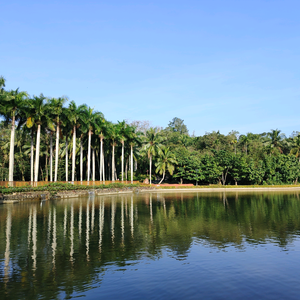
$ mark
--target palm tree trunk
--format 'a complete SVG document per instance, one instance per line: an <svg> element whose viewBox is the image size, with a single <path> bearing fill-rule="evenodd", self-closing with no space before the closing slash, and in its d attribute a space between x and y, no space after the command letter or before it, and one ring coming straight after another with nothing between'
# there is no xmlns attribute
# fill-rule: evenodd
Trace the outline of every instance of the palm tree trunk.
<svg viewBox="0 0 300 300"><path fill-rule="evenodd" d="M124 181L124 141L122 141L122 159L121 164L122 182Z"/></svg>
<svg viewBox="0 0 300 300"><path fill-rule="evenodd" d="M50 136L50 182L54 181L53 180L53 136L51 131Z"/></svg>
<svg viewBox="0 0 300 300"><path fill-rule="evenodd" d="M152 156L150 153L150 159L149 166L150 168L149 173L150 177L149 180L151 186L151 175L152 171L151 173L152 169L151 171L152 167Z"/></svg>
<svg viewBox="0 0 300 300"><path fill-rule="evenodd" d="M114 147L115 149L114 144L113 142L112 149L112 164L111 168L112 174L112 181L114 182L115 181L114 174L115 169L115 165L114 162L115 164L114 159Z"/></svg>
<svg viewBox="0 0 300 300"><path fill-rule="evenodd" d="M126 159L125 170L125 179L127 182L128 172L128 158Z"/></svg>
<svg viewBox="0 0 300 300"><path fill-rule="evenodd" d="M14 162L14 148L15 130L15 109L13 112L12 123L11 132L10 147L9 164L9 180L10 184L13 184L13 180Z"/></svg>
<svg viewBox="0 0 300 300"><path fill-rule="evenodd" d="M103 141L101 137L100 140L100 181L102 181L103 176L102 178L103 166L102 167L103 162L102 160L103 158Z"/></svg>
<svg viewBox="0 0 300 300"><path fill-rule="evenodd" d="M33 135L33 130L31 130L31 182L33 182L34 178L34 173L33 168L34 170L34 146L33 142L34 144Z"/></svg>
<svg viewBox="0 0 300 300"><path fill-rule="evenodd" d="M66 182L68 182L68 139L66 135L66 146L65 161L65 166L66 178Z"/></svg>
<svg viewBox="0 0 300 300"><path fill-rule="evenodd" d="M74 126L73 129L73 145L72 162L72 182L74 182L75 178L75 166L76 150L76 126Z"/></svg>
<svg viewBox="0 0 300 300"><path fill-rule="evenodd" d="M34 181L37 182L38 180L39 161L40 144L40 134L41 126L42 125L38 124L37 132L36 145L36 149L35 166L35 176Z"/></svg>
<svg viewBox="0 0 300 300"><path fill-rule="evenodd" d="M165 171L163 171L163 176L160 182L159 183L160 185L163 181L165 176Z"/></svg>
<svg viewBox="0 0 300 300"><path fill-rule="evenodd" d="M56 147L55 151L56 149L55 158L55 175L54 179L55 183L57 181L58 165L58 161L59 145L59 124L57 124L56 137Z"/></svg>
<svg viewBox="0 0 300 300"><path fill-rule="evenodd" d="M48 181L48 155L46 151L45 158L45 170L46 174L45 181Z"/></svg>
<svg viewBox="0 0 300 300"><path fill-rule="evenodd" d="M91 130L89 130L88 137L88 149L87 164L87 180L89 183L90 177L90 167L91 151Z"/></svg>
<svg viewBox="0 0 300 300"><path fill-rule="evenodd" d="M133 183L133 147L131 144L131 156L130 154L131 158L130 156L131 160L131 183Z"/></svg>
<svg viewBox="0 0 300 300"><path fill-rule="evenodd" d="M93 181L95 181L95 150L93 147L92 152L92 163L93 165L92 164L93 170Z"/></svg>
<svg viewBox="0 0 300 300"><path fill-rule="evenodd" d="M102 180L103 178L103 182L105 185L105 171L104 156L104 152L102 152L102 168L103 176Z"/></svg>
<svg viewBox="0 0 300 300"><path fill-rule="evenodd" d="M83 181L83 150L82 139L80 139L80 181Z"/></svg>

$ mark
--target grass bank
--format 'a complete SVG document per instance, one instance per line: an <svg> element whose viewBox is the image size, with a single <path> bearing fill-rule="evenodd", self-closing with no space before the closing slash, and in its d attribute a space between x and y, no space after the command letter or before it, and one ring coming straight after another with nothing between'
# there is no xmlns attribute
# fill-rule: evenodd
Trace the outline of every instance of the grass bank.
<svg viewBox="0 0 300 300"><path fill-rule="evenodd" d="M114 183L105 184L97 185L82 185L67 183L50 183L42 186L34 187L30 186L22 187L0 187L0 193L4 195L7 194L21 193L40 192L48 192L53 193L63 191L82 191L93 190L116 189L131 189L141 187L141 184L126 184L118 182Z"/></svg>

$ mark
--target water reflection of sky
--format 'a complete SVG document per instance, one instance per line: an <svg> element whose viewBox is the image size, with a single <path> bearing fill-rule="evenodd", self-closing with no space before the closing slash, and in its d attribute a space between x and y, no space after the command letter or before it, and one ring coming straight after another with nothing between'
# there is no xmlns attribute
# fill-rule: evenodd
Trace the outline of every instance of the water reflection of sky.
<svg viewBox="0 0 300 300"><path fill-rule="evenodd" d="M38 297L53 298L66 298L85 295L89 298L97 298L100 292L103 299L113 299L121 297L131 299L183 299L199 299L199 295L205 298L219 299L232 298L236 299L257 297L261 299L275 298L296 299L300 294L299 282L300 268L298 262L300 248L299 239L300 223L299 219L300 203L297 197L282 194L238 195L228 195L220 194L205 196L197 194L153 194L94 197L42 203L31 202L12 205L1 205L0 210L0 293L7 299L30 299Z"/></svg>

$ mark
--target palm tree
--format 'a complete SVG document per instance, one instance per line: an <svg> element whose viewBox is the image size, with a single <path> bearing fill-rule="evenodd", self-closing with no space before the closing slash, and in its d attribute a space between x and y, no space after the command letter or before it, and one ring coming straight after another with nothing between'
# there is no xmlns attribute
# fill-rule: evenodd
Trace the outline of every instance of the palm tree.
<svg viewBox="0 0 300 300"><path fill-rule="evenodd" d="M249 140L249 136L248 134L246 135L241 135L239 139L240 142L244 145L245 149L246 156L248 153L248 146L250 139Z"/></svg>
<svg viewBox="0 0 300 300"><path fill-rule="evenodd" d="M150 184L151 184L152 164L152 157L156 156L157 154L160 155L163 147L162 143L163 139L159 134L158 136L158 132L156 128L150 128L146 133L145 137L144 142L143 150L146 151L149 159L149 170Z"/></svg>
<svg viewBox="0 0 300 300"><path fill-rule="evenodd" d="M111 168L112 174L112 181L114 182L116 178L115 177L115 147L117 143L117 140L120 139L120 128L118 124L116 124L110 123L108 126L108 133L111 140L112 152L112 164Z"/></svg>
<svg viewBox="0 0 300 300"><path fill-rule="evenodd" d="M59 143L59 139L60 129L61 122L60 117L62 113L64 104L67 100L67 98L61 97L59 98L52 98L48 100L48 104L49 104L51 108L51 112L53 120L56 125L56 144L55 163L55 173L54 180L56 183L57 179L58 165Z"/></svg>
<svg viewBox="0 0 300 300"><path fill-rule="evenodd" d="M175 157L175 155L171 152L169 148L166 148L162 150L161 155L157 158L157 162L155 163L156 169L156 173L158 173L158 172L163 175L163 176L159 184L164 180L166 171L168 171L172 176L175 168L175 166L173 165L177 163Z"/></svg>
<svg viewBox="0 0 300 300"><path fill-rule="evenodd" d="M83 111L83 122L88 130L88 146L87 165L87 180L89 183L90 177L90 171L91 153L91 136L92 136L96 121L94 121L98 118L103 118L103 114L100 112L93 112L93 109L89 107L87 109Z"/></svg>
<svg viewBox="0 0 300 300"><path fill-rule="evenodd" d="M121 180L124 181L124 144L126 140L130 137L131 133L131 127L124 122L126 121L121 121L123 122L119 122L119 124L120 140L122 147L121 164ZM131 156L132 158L132 155ZM131 169L132 171L132 168Z"/></svg>
<svg viewBox="0 0 300 300"><path fill-rule="evenodd" d="M136 127L134 126L128 126L127 129L126 133L127 137L127 140L130 147L130 161L131 179L131 183L133 183L133 156L134 158L133 148L136 146L140 146L141 142L141 132L136 132Z"/></svg>
<svg viewBox="0 0 300 300"><path fill-rule="evenodd" d="M7 122L11 122L11 133L10 144L9 167L9 182L13 182L14 158L14 150L15 130L16 122L20 120L23 114L24 114L23 109L25 103L25 99L27 99L28 95L26 92L19 92L19 89L16 89L6 93L6 94L2 95L1 99L3 99L0 111L1 115L5 117ZM2 76L0 81L1 89L5 82Z"/></svg>
<svg viewBox="0 0 300 300"><path fill-rule="evenodd" d="M83 110L87 110L87 106L85 104L77 107L75 102L71 101L68 108L68 120L73 128L72 132L73 134L73 141L72 160L72 180L74 183L75 177L75 169L76 151L76 130L80 125L81 117Z"/></svg>
<svg viewBox="0 0 300 300"><path fill-rule="evenodd" d="M292 143L292 148L290 152L290 153L295 155L295 156L299 158L299 163L300 161L300 133L299 135L293 138Z"/></svg>
<svg viewBox="0 0 300 300"><path fill-rule="evenodd" d="M39 97L35 96L34 95L33 100L31 104L32 106L32 110L34 110L34 114L31 118L31 123L26 125L30 128L34 124L38 125L37 126L36 148L35 162L34 179L35 182L39 181L38 180L39 161L40 151L40 139L41 125L45 125L52 130L54 130L54 127L49 115L49 104L48 104L44 102L46 99L42 93Z"/></svg>
<svg viewBox="0 0 300 300"><path fill-rule="evenodd" d="M265 141L265 145L269 147L275 149L277 149L281 152L279 153L283 153L282 148L283 144L282 144L285 137L285 136L282 132L281 134L281 130L275 129L277 130L273 130L272 128L271 132L267 133L267 140Z"/></svg>
<svg viewBox="0 0 300 300"><path fill-rule="evenodd" d="M105 181L104 155L103 146L103 141L105 138L107 134L107 124L104 118L97 118L95 124L95 132L98 136L100 141L100 165L99 169L100 181Z"/></svg>

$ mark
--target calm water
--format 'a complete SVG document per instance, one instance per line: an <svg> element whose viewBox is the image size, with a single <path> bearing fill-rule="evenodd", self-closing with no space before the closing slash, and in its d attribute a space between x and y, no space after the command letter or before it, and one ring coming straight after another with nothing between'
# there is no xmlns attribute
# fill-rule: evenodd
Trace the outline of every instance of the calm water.
<svg viewBox="0 0 300 300"><path fill-rule="evenodd" d="M225 193L212 194L196 193L155 193L147 194L82 198L69 200L8 204L0 206L0 299L66 299L80 297L91 299L285 299L300 299L300 201L298 193L255 193L251 194Z"/></svg>

